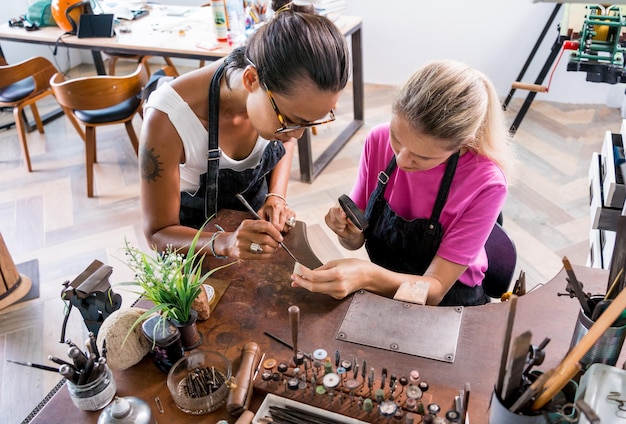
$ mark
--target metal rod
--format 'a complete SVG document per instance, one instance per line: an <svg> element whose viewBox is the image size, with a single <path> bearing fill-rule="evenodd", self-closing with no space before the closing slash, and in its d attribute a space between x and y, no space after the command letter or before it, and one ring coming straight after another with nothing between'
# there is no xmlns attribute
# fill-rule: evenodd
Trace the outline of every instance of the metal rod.
<svg viewBox="0 0 626 424"><path fill-rule="evenodd" d="M8 359L5 361L19 365L24 366L35 368L47 371L58 372L56 373L60 372L58 367L53 367L34 363L28 362L15 361L15 360Z"/></svg>
<svg viewBox="0 0 626 424"><path fill-rule="evenodd" d="M273 339L279 343L293 350L293 346L287 342L280 338L266 331L264 331L264 335L265 335ZM303 352L303 355L310 360L311 360L311 355Z"/></svg>
<svg viewBox="0 0 626 424"><path fill-rule="evenodd" d="M295 305L292 305L288 308L290 325L292 337L293 350L294 358L294 363L297 364L298 342L298 335L299 325L300 311L299 307Z"/></svg>
<svg viewBox="0 0 626 424"><path fill-rule="evenodd" d="M263 220L247 201L241 194L236 194L237 199L247 208L249 212L251 212L257 220ZM298 259L293 255L291 251L287 248L283 242L279 242L279 244L289 255L295 262L299 263Z"/></svg>

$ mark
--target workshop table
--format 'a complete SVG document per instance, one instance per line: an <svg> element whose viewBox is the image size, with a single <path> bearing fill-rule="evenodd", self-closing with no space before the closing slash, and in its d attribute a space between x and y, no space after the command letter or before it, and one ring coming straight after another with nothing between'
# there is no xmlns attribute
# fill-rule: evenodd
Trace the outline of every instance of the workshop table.
<svg viewBox="0 0 626 424"><path fill-rule="evenodd" d="M201 348L220 352L232 361L234 374L237 370L243 344L250 341L256 342L268 358L288 362L293 354L292 350L263 334L268 332L286 341L291 341L288 307L296 304L300 309L299 351L311 352L322 347L332 356L338 349L343 359L367 360L367 369L374 367L378 382L382 368L386 368L389 375L408 376L411 370L419 370L422 381L428 381L430 388L424 397L424 403L438 403L444 412L452 408L454 399L468 382L472 390L469 408L470 423L475 424L487 422L489 402L498 374L509 303L498 303L464 308L454 363L429 359L351 343L337 338L337 332L350 305L352 296L339 300L290 286L290 278L295 262L281 249L268 261L242 261L215 273L212 277L227 282L228 286L208 320L197 324L205 339ZM518 299L513 337L527 330L531 330L533 344L538 344L546 337L551 338L541 370L555 367L567 353L579 308L576 299L556 294L565 291L566 282L563 270L547 283ZM207 416L187 415L176 408L166 386L166 375L157 369L147 356L138 364L126 370L114 372L118 396L137 396L147 401L159 422L168 423L215 422L220 419L236 420L223 408ZM309 391L287 391L281 383L268 383L257 377L251 409L255 412L267 392L342 413L370 422L377 422L376 410L370 414L362 412L346 398L340 405L337 395L331 405L327 396L315 396ZM65 386L60 386L31 422L36 423L95 423L100 413L82 411L74 407ZM296 228L285 237L285 244L304 265L314 266L320 262L309 248L304 224L298 221ZM574 266L578 279L584 283L586 291L602 293L606 290L607 271ZM227 231L235 229L241 220L249 215L243 212L221 211L215 219ZM385 332L397 324L393 315L372 326L371 332ZM209 257L206 265L212 267L228 262ZM159 415L154 400L159 396L165 412ZM420 337L420 329L416 327L412 337ZM429 341L434 345L439 341L434 339Z"/></svg>

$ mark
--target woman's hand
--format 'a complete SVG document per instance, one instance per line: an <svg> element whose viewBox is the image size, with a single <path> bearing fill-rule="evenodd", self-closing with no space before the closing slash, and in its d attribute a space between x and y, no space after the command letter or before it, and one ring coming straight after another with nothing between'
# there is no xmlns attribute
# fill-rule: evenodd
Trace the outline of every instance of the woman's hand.
<svg viewBox="0 0 626 424"><path fill-rule="evenodd" d="M368 283L368 279L371 274L368 270L371 270L372 264L363 260L355 259L342 259L329 262L314 270L301 266L301 271L297 274L291 274L291 286L305 288L311 292L328 294L336 299L341 299L354 292L365 287Z"/></svg>
<svg viewBox="0 0 626 424"><path fill-rule="evenodd" d="M214 240L214 249L217 254L239 259L269 259L274 252L280 247L279 242L283 242L283 237L281 233L272 223L262 220L243 220L235 231L221 234Z"/></svg>
<svg viewBox="0 0 626 424"><path fill-rule="evenodd" d="M295 227L296 214L287 204L282 196L272 195L268 195L264 204L258 212L260 217L270 222L280 231L286 233Z"/></svg>
<svg viewBox="0 0 626 424"><path fill-rule="evenodd" d="M346 214L340 206L331 207L325 217L325 222L331 230L337 234L342 245L348 249L355 250L361 247L365 240L364 234L353 222L349 220Z"/></svg>

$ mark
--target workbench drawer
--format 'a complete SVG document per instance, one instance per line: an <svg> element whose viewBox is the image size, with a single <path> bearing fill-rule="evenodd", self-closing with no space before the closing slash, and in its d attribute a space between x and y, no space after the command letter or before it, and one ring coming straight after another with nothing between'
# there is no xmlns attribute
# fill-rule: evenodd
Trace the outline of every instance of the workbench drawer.
<svg viewBox="0 0 626 424"><path fill-rule="evenodd" d="M610 269L611 260L613 255L613 251L615 247L616 235L616 231L602 230L597 230L600 234L600 244L602 251L602 268L606 269Z"/></svg>
<svg viewBox="0 0 626 424"><path fill-rule="evenodd" d="M615 208L622 208L626 199L626 190L622 173L619 165L624 159L624 150L622 134L616 134L606 131L601 151L601 159L602 163L601 168L602 172L601 176L604 199L604 206Z"/></svg>
<svg viewBox="0 0 626 424"><path fill-rule="evenodd" d="M589 254L586 266L594 268L603 269L602 254L600 238L600 230L591 229L589 233L589 239L590 243Z"/></svg>
<svg viewBox="0 0 626 424"><path fill-rule="evenodd" d="M616 208L604 207L603 193L601 176L602 174L601 168L602 164L601 158L599 153L593 152L589 170L589 199L591 222L591 228L615 231L617 227L617 223L618 219L621 214L621 208Z"/></svg>

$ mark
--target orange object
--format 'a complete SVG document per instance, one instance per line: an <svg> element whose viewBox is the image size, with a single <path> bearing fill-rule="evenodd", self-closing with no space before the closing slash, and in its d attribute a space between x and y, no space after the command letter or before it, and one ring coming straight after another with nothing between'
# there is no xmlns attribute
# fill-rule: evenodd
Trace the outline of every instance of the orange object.
<svg viewBox="0 0 626 424"><path fill-rule="evenodd" d="M66 12L69 7L77 3L84 2L84 0L52 0L51 5L51 13L53 18L59 27L65 31L68 32L76 31L76 29L68 19ZM79 23L80 16L83 12L83 7L77 7L71 10L69 15L76 25Z"/></svg>

